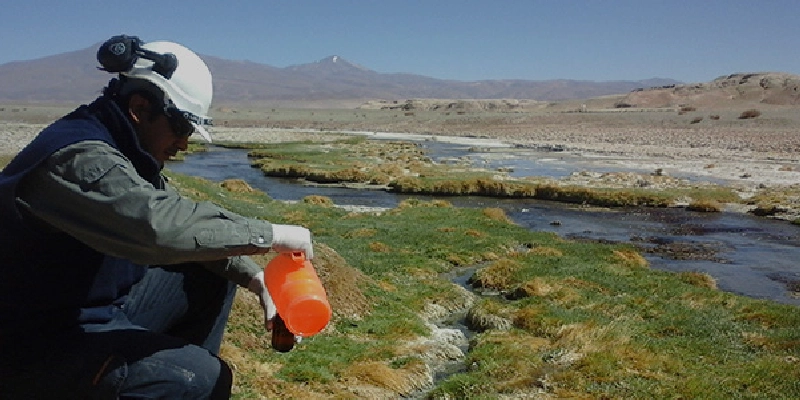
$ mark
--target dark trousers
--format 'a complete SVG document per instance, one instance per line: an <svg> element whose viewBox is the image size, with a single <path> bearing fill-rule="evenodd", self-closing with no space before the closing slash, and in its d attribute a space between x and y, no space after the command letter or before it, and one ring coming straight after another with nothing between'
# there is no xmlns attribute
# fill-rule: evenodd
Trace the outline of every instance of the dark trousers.
<svg viewBox="0 0 800 400"><path fill-rule="evenodd" d="M13 370L4 370L5 377L1 377L0 399L226 399L230 397L232 375L228 365L217 356L236 289L234 284L194 264L168 267L151 267L143 280L133 288L126 303L109 323L85 325L75 332L68 332L46 341L34 341L15 352Z"/></svg>

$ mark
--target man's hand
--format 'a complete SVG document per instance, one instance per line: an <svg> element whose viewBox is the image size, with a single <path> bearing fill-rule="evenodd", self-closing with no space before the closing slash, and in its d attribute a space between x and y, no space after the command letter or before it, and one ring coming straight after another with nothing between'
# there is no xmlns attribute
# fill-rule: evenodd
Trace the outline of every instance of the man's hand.
<svg viewBox="0 0 800 400"><path fill-rule="evenodd" d="M305 253L305 258L309 260L313 259L313 248L310 231L306 228L300 226L290 225L272 224L272 243L271 248L277 252L296 252L301 251Z"/></svg>
<svg viewBox="0 0 800 400"><path fill-rule="evenodd" d="M248 285L248 290L256 294L259 298L265 317L264 325L266 330L272 331L273 321L276 315L276 308L272 299L266 287L264 280L264 272L260 271L252 278Z"/></svg>

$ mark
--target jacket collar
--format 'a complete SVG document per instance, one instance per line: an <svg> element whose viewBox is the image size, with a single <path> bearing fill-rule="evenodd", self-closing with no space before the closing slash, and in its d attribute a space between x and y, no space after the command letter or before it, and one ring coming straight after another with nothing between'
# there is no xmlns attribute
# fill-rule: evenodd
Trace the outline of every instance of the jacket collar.
<svg viewBox="0 0 800 400"><path fill-rule="evenodd" d="M64 119L84 119L88 118L95 119L106 128L111 135L118 149L132 162L138 174L155 185L160 178L160 166L152 156L141 148L137 133L130 121L114 99L107 95L102 95L92 103L80 107L71 113L64 117Z"/></svg>

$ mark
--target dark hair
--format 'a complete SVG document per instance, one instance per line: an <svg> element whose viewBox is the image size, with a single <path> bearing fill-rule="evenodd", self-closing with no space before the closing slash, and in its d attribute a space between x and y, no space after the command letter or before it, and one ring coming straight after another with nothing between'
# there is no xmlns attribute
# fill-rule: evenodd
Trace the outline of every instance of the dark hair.
<svg viewBox="0 0 800 400"><path fill-rule="evenodd" d="M164 97L163 91L154 84L148 81L141 79L131 79L121 76L122 77L112 79L109 83L103 90L103 95L112 98L123 111L127 109L131 98L134 94L144 97L150 104L150 121L154 120L164 113L165 115Z"/></svg>

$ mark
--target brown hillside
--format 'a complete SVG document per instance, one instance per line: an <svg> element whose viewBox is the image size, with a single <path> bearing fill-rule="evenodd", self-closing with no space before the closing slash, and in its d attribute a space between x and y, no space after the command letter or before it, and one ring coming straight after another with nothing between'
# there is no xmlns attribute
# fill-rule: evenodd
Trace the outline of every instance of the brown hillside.
<svg viewBox="0 0 800 400"><path fill-rule="evenodd" d="M710 82L682 85L671 87L645 88L631 92L621 102L636 108L668 107L677 107L683 105L689 105L699 107L707 107L724 106L733 103L744 103L782 105L800 105L800 76L791 74L766 72L758 73L734 74L720 77Z"/></svg>

